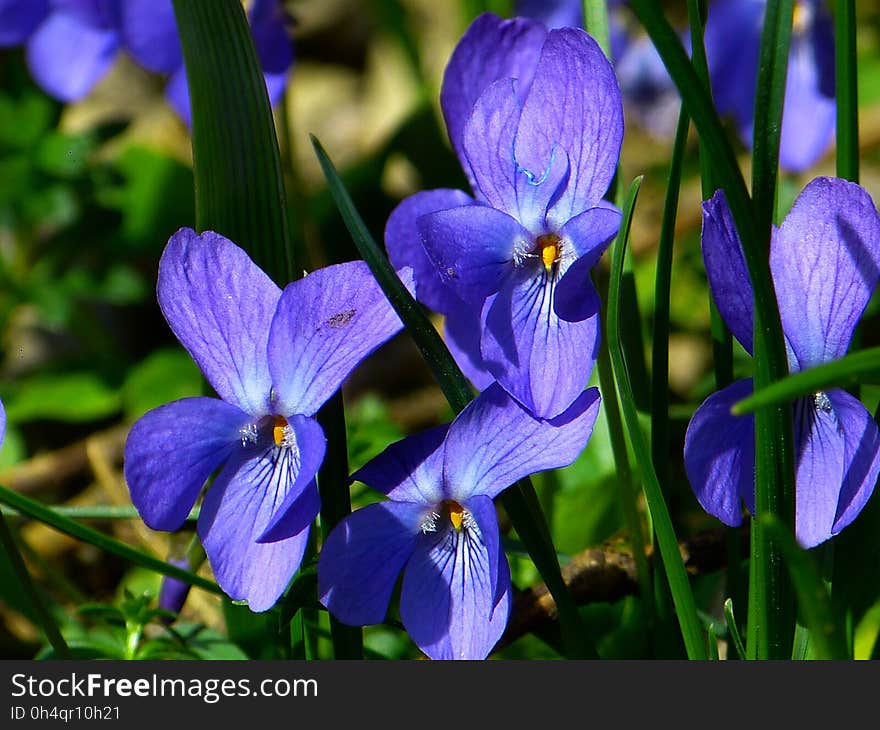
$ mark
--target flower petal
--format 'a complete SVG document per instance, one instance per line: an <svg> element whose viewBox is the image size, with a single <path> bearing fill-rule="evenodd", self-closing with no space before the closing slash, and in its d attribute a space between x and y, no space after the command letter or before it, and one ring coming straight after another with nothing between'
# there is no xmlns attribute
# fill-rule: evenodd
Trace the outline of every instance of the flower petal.
<svg viewBox="0 0 880 730"><path fill-rule="evenodd" d="M401 321L363 261L355 261L322 268L287 286L283 293L271 326L269 342L269 364L275 389L275 406L280 413L314 414L341 385L355 367L373 351L402 329Z"/></svg>
<svg viewBox="0 0 880 730"><path fill-rule="evenodd" d="M600 398L596 388L586 389L563 414L551 420L539 420L507 395L496 383L485 390L461 412L450 427L446 440L443 466L445 497L462 503L476 493L493 497L519 479L542 470L566 466L574 461L589 441L599 409Z"/></svg>
<svg viewBox="0 0 880 730"><path fill-rule="evenodd" d="M462 372L478 390L483 390L495 381L494 377L487 371L480 349L482 325L481 307L460 303L446 314L444 322L444 338L449 350Z"/></svg>
<svg viewBox="0 0 880 730"><path fill-rule="evenodd" d="M853 332L880 278L880 218L868 193L858 185L841 179L819 177L805 187L779 229L771 249L770 260L783 328L801 367L809 367L841 357L846 353Z"/></svg>
<svg viewBox="0 0 880 730"><path fill-rule="evenodd" d="M788 64L780 145L780 168L796 173L803 172L814 164L830 146L835 133L836 117L833 25L830 16L817 4L813 10L815 14L807 31L793 33Z"/></svg>
<svg viewBox="0 0 880 730"><path fill-rule="evenodd" d="M733 416L729 411L735 403L752 393L752 380L740 380L711 395L695 412L688 426L685 438L684 453L686 471L692 489L702 508L729 526L739 526L742 522L742 501L754 514L754 491L755 487L754 464L754 416Z"/></svg>
<svg viewBox="0 0 880 730"><path fill-rule="evenodd" d="M185 66L181 66L175 72L171 74L165 89L165 98L187 127L191 129L192 125L192 113L189 95Z"/></svg>
<svg viewBox="0 0 880 730"><path fill-rule="evenodd" d="M318 564L318 594L321 601L338 620L349 625L365 625L381 623L385 617L390 598L397 578L415 548L426 509L424 505L395 501L386 501L369 505L352 513L340 522L331 532L322 546Z"/></svg>
<svg viewBox="0 0 880 730"><path fill-rule="evenodd" d="M70 14L58 11L51 13L28 40L26 52L28 65L35 80L48 93L61 101L70 102L83 98L107 71L115 58L119 44L116 32L89 25Z"/></svg>
<svg viewBox="0 0 880 730"><path fill-rule="evenodd" d="M481 205L469 205L425 214L418 219L418 227L428 256L444 284L453 289L463 301L479 305L491 294L496 292L506 277L512 274L516 252L529 252L533 246L532 238L516 219L499 210Z"/></svg>
<svg viewBox="0 0 880 730"><path fill-rule="evenodd" d="M569 27L583 27L583 0L518 0L515 4L515 15L532 18L542 23L548 28Z"/></svg>
<svg viewBox="0 0 880 730"><path fill-rule="evenodd" d="M241 439L241 429L251 421L251 417L235 406L214 398L195 397L178 400L149 411L132 426L126 441L124 453L124 473L133 502L145 523L155 530L176 530L183 524L210 474L236 450Z"/></svg>
<svg viewBox="0 0 880 730"><path fill-rule="evenodd" d="M491 621L496 604L492 578L493 567L497 576L497 555L490 555L480 527L475 521L458 531L450 526L438 532L422 535L405 569L401 591L400 612L404 627L420 649L432 659L484 659L504 632L500 621Z"/></svg>
<svg viewBox="0 0 880 730"><path fill-rule="evenodd" d="M748 352L752 353L753 321L753 292L738 233L723 191L719 189L710 200L702 202L703 216L701 239L703 257L713 299L730 331Z"/></svg>
<svg viewBox="0 0 880 730"><path fill-rule="evenodd" d="M502 79L489 86L478 99L465 129L463 140L464 151L472 173L475 192L492 207L505 212L514 217L535 236L547 231L545 220L548 207L565 184L568 176L568 161L565 148L556 147L544 158L539 159L540 166L528 164L519 159L514 145L520 124L521 104L514 80Z"/></svg>
<svg viewBox="0 0 880 730"><path fill-rule="evenodd" d="M352 475L352 480L360 481L396 500L433 506L443 500L442 481L443 442L449 427L444 424L412 435L392 444Z"/></svg>
<svg viewBox="0 0 880 730"><path fill-rule="evenodd" d="M880 432L874 419L862 403L843 390L831 389L827 394L841 427L845 444L843 481L831 534L836 535L855 519L873 492L880 472Z"/></svg>
<svg viewBox="0 0 880 730"><path fill-rule="evenodd" d="M267 346L270 326L281 291L243 250L224 237L209 231L200 235L185 227L172 236L160 259L157 290L160 307L174 333L193 358L219 396L253 415L270 414L269 396L272 385L267 360Z"/></svg>
<svg viewBox="0 0 880 730"><path fill-rule="evenodd" d="M481 344L482 354L488 370L507 391L537 416L546 418L556 416L570 406L587 385L592 364L596 356L599 334L598 315L576 322L569 322L557 316L554 310L554 285L543 277L526 271L523 276L506 283L489 307Z"/></svg>
<svg viewBox="0 0 880 730"><path fill-rule="evenodd" d="M277 511L276 505L285 498L297 476L288 468L290 461L273 457L273 448L263 452L248 451L248 456L232 459L221 472L206 494L198 522L198 532L219 585L234 600L246 600L252 611L261 612L272 607L284 591L300 564L308 541L309 526L317 515L320 507L316 486L311 481L301 495L298 510L288 510L285 516L285 531L291 537L273 542L258 542Z"/></svg>
<svg viewBox="0 0 880 730"><path fill-rule="evenodd" d="M285 75L294 60L292 42L286 28L286 18L283 4L277 0L253 0L250 8L249 19L254 42L262 69L272 75Z"/></svg>
<svg viewBox="0 0 880 730"><path fill-rule="evenodd" d="M463 141L465 127L477 100L486 88L499 79L517 79L516 89L523 99L528 91L547 30L538 23L520 18L503 20L489 13L480 16L471 24L457 45L445 70L440 99L451 143L472 185L474 181L464 152Z"/></svg>
<svg viewBox="0 0 880 730"><path fill-rule="evenodd" d="M414 273L416 298L432 310L445 314L452 307L458 305L458 298L443 281L424 248L417 222L420 216L437 211L468 205L475 201L463 191L447 189L438 189L416 193L404 199L391 213L385 227L384 239L391 263L398 270L406 266L411 267Z"/></svg>
<svg viewBox="0 0 880 730"><path fill-rule="evenodd" d="M0 47L9 47L16 46L24 42L49 12L49 0L30 0L26 2L19 0L0 0Z"/></svg>
<svg viewBox="0 0 880 730"><path fill-rule="evenodd" d="M326 439L322 428L314 418L298 415L287 417L288 426L292 429L296 445L287 467L294 480L288 488L286 494L275 509L272 517L264 531L257 540L261 542L272 542L290 537L292 532L299 532L301 526L297 524L292 525L289 516L291 512L302 511L301 497L315 477L323 461L326 450Z"/></svg>
<svg viewBox="0 0 880 730"><path fill-rule="evenodd" d="M182 51L179 40L173 6L171 0L127 0L119 4L121 35L126 48L140 65L156 73L171 73L180 67L183 63Z"/></svg>
<svg viewBox="0 0 880 730"><path fill-rule="evenodd" d="M555 156L567 155L569 169L567 183L547 216L550 227L557 229L572 217L597 204L607 190L616 170L623 134L623 112L620 92L613 68L596 42L585 31L575 28L561 28L550 31L543 46L533 82L523 107L516 134L515 156L520 166L533 171L547 170Z"/></svg>

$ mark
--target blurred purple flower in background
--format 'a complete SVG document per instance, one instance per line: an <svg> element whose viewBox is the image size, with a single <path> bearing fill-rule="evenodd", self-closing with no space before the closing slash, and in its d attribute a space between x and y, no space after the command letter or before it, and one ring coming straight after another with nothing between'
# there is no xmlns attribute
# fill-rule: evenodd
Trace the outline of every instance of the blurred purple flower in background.
<svg viewBox="0 0 880 730"><path fill-rule="evenodd" d="M880 218L868 193L858 185L836 178L816 178L805 187L782 224L773 230L770 263L792 373L845 356L855 328L880 278ZM869 498L880 473L880 433L872 417L862 403L841 389L830 389L794 403L794 431L796 455L796 537L808 549L836 535L854 519ZM754 417L731 415L731 406L752 392L752 380L741 380L710 396L697 410L688 427L685 443L685 465L692 488L704 509L730 526L742 524L742 502L754 514ZM722 191L703 204L702 250L713 298L730 329L747 351L752 352L753 295L740 243Z"/></svg>
<svg viewBox="0 0 880 730"><path fill-rule="evenodd" d="M819 0L796 0L786 83L780 150L780 167L796 174L810 168L831 145L835 131L836 112L833 20ZM713 91L718 111L732 116L743 141L748 146L752 145L754 106L761 33L766 0L715 0L709 7L705 35L705 42Z"/></svg>
<svg viewBox="0 0 880 730"><path fill-rule="evenodd" d="M680 96L659 55L646 33L641 28L623 0L608 0L609 42L612 60L619 83L625 112L628 118L657 139L671 138L674 133L680 106ZM518 0L515 6L516 15L537 20L551 29L563 27L584 27L583 0ZM681 39L689 51L690 47L689 34L685 33Z"/></svg>
<svg viewBox="0 0 880 730"><path fill-rule="evenodd" d="M322 547L318 567L319 596L324 604L341 622L355 626L383 622L397 577L403 571L399 614L412 640L432 659L485 659L505 629L510 608L511 583L508 563L500 539L493 498L518 479L542 470L562 467L572 463L588 442L599 410L599 393L594 387L584 392L566 412L551 421L537 420L495 384L486 389L460 413L451 425L440 426L393 444L351 477L385 493L390 498L355 511L336 526Z"/></svg>
<svg viewBox="0 0 880 730"><path fill-rule="evenodd" d="M264 611L274 605L301 562L311 523L319 512L319 498L314 479L325 453L325 436L314 415L362 359L403 327L362 260L320 269L280 290L236 244L214 233L182 229L172 237L161 257L157 289L159 304L171 328L221 399L204 397L184 398L149 411L134 424L126 441L124 471L133 502L147 525L157 530L176 530L182 525L212 472L224 465L204 496L197 529L218 583L232 599L247 600L252 611Z"/></svg>
<svg viewBox="0 0 880 730"><path fill-rule="evenodd" d="M475 196L457 190L430 190L408 197L391 213L384 237L393 265L413 267L418 299L446 316L448 343L465 372L480 389L495 381L536 415L549 418L562 412L579 396L588 382L599 338L598 301L589 272L619 228L620 213L602 199L615 172L623 134L623 117L618 86L613 70L596 42L581 29L566 28L549 31L537 22L520 18L505 21L487 13L474 20L454 51L444 75L441 102L450 138Z"/></svg>
<svg viewBox="0 0 880 730"><path fill-rule="evenodd" d="M120 51L125 51L147 70L170 76L165 92L169 102L188 126L192 123L188 92L182 54L171 0L0 0L0 47L25 45L28 66L34 79L45 92L62 101L70 102L82 99L107 72ZM259 58L263 67L270 99L273 104L280 99L293 58L291 40L286 31L284 12L279 0L255 0L250 7L249 17Z"/></svg>

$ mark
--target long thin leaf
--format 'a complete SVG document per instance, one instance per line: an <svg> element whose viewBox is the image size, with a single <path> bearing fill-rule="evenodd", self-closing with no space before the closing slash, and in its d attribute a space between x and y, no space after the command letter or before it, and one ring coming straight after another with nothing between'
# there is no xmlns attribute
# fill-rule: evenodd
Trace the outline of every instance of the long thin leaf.
<svg viewBox="0 0 880 730"><path fill-rule="evenodd" d="M835 90L837 110L836 125L836 168L837 176L855 182L859 182L859 161L860 151L859 138L858 77L855 0L836 0L834 17L835 33L835 65L836 79Z"/></svg>
<svg viewBox="0 0 880 730"><path fill-rule="evenodd" d="M623 213L623 220L612 251L611 274L608 299L607 336L630 442L642 471L644 493L660 549L662 559L688 656L692 659L707 659L707 650L693 596L663 493L652 464L650 449L642 432L632 391L620 335L619 308L620 283L633 210L642 178L638 177L632 183Z"/></svg>
<svg viewBox="0 0 880 730"><path fill-rule="evenodd" d="M880 346L849 354L840 359L795 373L760 390L756 390L751 396L740 401L733 406L732 413L738 415L751 413L762 407L793 401L798 398L810 396L832 387L847 388L859 384L880 384Z"/></svg>
<svg viewBox="0 0 880 730"><path fill-rule="evenodd" d="M192 111L192 132L196 203L196 225L199 230L213 230L226 236L247 250L256 263L283 287L300 269L288 244L290 240L279 148L264 78L248 23L240 0L172 0L184 57Z"/></svg>
<svg viewBox="0 0 880 730"><path fill-rule="evenodd" d="M223 591L216 583L135 549L117 540L91 528L82 525L56 513L53 509L0 485L0 502L31 518L39 521L56 530L118 556L136 565L182 581L210 592L223 595Z"/></svg>
<svg viewBox="0 0 880 730"><path fill-rule="evenodd" d="M313 135L312 143L337 207L357 248L419 349L454 412L459 413L474 396L472 389L425 313L400 280L384 253L375 242L357 210L334 165L318 140ZM530 479L524 479L502 492L500 499L518 534L557 605L569 656L595 659L598 655L562 576L548 526Z"/></svg>

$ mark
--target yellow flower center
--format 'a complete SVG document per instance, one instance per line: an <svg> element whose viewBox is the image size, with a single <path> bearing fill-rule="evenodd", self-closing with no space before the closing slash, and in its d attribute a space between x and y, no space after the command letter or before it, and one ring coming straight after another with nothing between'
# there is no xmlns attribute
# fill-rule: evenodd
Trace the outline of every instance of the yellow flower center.
<svg viewBox="0 0 880 730"><path fill-rule="evenodd" d="M539 250L542 261L546 270L549 272L553 265L560 260L561 244L561 239L555 232L538 237L536 243Z"/></svg>
<svg viewBox="0 0 880 730"><path fill-rule="evenodd" d="M275 416L273 423L273 438L276 446L283 446L290 432L290 428L286 419L280 416Z"/></svg>
<svg viewBox="0 0 880 730"><path fill-rule="evenodd" d="M457 531L461 529L464 520L465 510L458 502L451 500L445 502L449 512L449 519L453 526Z"/></svg>

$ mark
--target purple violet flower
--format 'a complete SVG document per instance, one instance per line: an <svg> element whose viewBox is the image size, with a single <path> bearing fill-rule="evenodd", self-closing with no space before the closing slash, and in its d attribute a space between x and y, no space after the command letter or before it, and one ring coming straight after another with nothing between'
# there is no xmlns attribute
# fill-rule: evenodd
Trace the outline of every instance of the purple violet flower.
<svg viewBox="0 0 880 730"><path fill-rule="evenodd" d="M403 201L392 213L386 227L385 242L394 265L413 267L418 299L447 317L447 342L465 372L480 389L495 380L538 417L559 415L580 395L588 381L599 338L598 301L589 272L619 228L620 212L601 199L615 172L624 130L619 88L612 67L594 40L581 29L565 28L548 31L543 25L521 17L505 21L486 13L473 22L457 46L445 72L440 98L450 138L475 195L443 189L417 193Z"/></svg>
<svg viewBox="0 0 880 730"><path fill-rule="evenodd" d="M353 626L383 622L398 575L403 572L400 596L400 615L407 632L423 652L433 659L481 659L487 656L506 628L512 595L509 568L500 540L493 498L516 480L539 471L571 464L588 442L599 410L600 397L596 388L586 390L563 414L550 421L535 418L494 383L470 403L450 425L436 427L393 444L352 476L384 493L390 498L355 511L333 529L322 547L317 567L320 600L338 620Z"/></svg>
<svg viewBox="0 0 880 730"><path fill-rule="evenodd" d="M780 149L780 167L798 174L811 167L828 148L834 138L836 117L833 20L819 0L795 0L793 25L785 92ZM741 138L746 145L752 145L755 89L759 59L760 43L766 0L716 0L709 7L705 33L705 42L714 96L719 113L732 115Z"/></svg>
<svg viewBox="0 0 880 730"><path fill-rule="evenodd" d="M190 584L169 576L163 576L158 597L158 607L163 610L177 615L182 609L191 589ZM182 569L190 570L191 566L186 558L169 558L167 562Z"/></svg>
<svg viewBox="0 0 880 730"><path fill-rule="evenodd" d="M770 263L792 373L845 356L854 330L880 278L880 218L868 193L858 185L840 179L819 177L807 184L782 224L773 230ZM798 400L794 405L794 434L796 454L796 537L808 549L836 535L856 517L869 498L880 473L880 433L870 413L857 399L839 388ZM732 527L742 523L742 502L754 514L754 417L731 415L731 406L752 392L752 380L741 380L710 396L695 412L687 430L684 452L687 475L702 508ZM752 349L753 295L740 243L723 191L703 204L702 251L713 297L731 331L749 353Z"/></svg>
<svg viewBox="0 0 880 730"><path fill-rule="evenodd" d="M247 600L252 611L265 611L275 604L302 560L310 525L320 509L314 477L324 457L325 437L314 415L360 361L403 326L363 262L350 262L318 270L280 290L240 247L216 233L181 229L170 240L160 260L157 290L159 304L171 328L220 398L192 397L166 404L148 412L133 425L125 446L124 471L133 502L147 525L156 530L176 530L183 524L210 474L223 465L204 497L197 529L218 583L232 599Z"/></svg>
<svg viewBox="0 0 880 730"><path fill-rule="evenodd" d="M41 88L56 99L69 103L83 98L107 72L121 50L126 50L143 68L169 76L166 94L168 101L187 125L191 127L191 112L183 58L171 0L0 0L0 47L26 44L26 58L32 75ZM250 7L249 17L259 58L263 67L270 99L273 104L280 99L286 80L287 71L293 60L291 42L285 29L283 8L277 0L254 0Z"/></svg>

